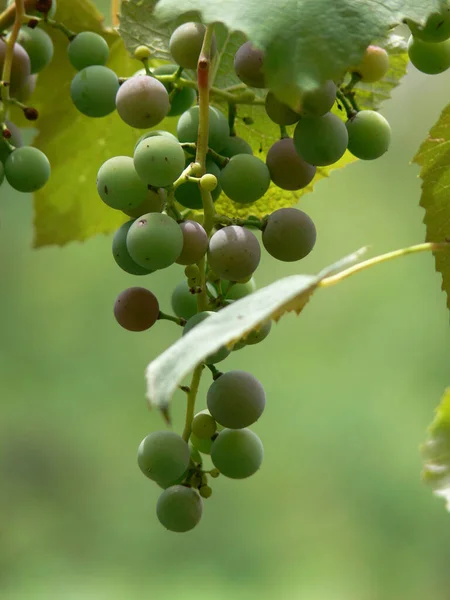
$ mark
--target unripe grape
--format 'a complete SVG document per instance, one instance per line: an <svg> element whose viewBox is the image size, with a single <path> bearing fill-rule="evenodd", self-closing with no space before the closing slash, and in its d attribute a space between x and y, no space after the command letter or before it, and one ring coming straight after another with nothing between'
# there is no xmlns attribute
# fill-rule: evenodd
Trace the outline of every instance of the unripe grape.
<svg viewBox="0 0 450 600"><path fill-rule="evenodd" d="M254 474L260 468L263 458L264 451L262 443L258 436L252 431L248 429L224 429L218 436L213 443L211 449L211 458L214 465L221 473L227 477L235 479L241 479L246 478Z"/></svg>
<svg viewBox="0 0 450 600"><path fill-rule="evenodd" d="M197 221L187 220L180 224L180 228L183 236L183 245L181 253L175 262L182 265L191 265L199 261L206 253L208 246L208 236L205 230Z"/></svg>
<svg viewBox="0 0 450 600"><path fill-rule="evenodd" d="M176 480L183 475L189 466L190 456L190 452L188 444L177 433L170 431L157 431L151 433L145 437L139 445L137 459L138 465L144 475L162 485L166 485Z"/></svg>
<svg viewBox="0 0 450 600"><path fill-rule="evenodd" d="M387 120L376 111L364 110L359 112L353 117L348 120L346 124L349 136L348 149L353 155L360 159L367 160L372 160L380 157L388 150L391 138L391 129Z"/></svg>
<svg viewBox="0 0 450 600"><path fill-rule="evenodd" d="M226 298L233 300L237 300L246 296L252 293L256 290L256 283L253 276L245 283L236 283L232 285L230 289L226 291Z"/></svg>
<svg viewBox="0 0 450 600"><path fill-rule="evenodd" d="M175 199L183 206L188 208L197 209L203 208L203 204L202 197L199 185L196 181L186 181L177 187L175 194ZM212 159L208 157L206 160L206 168L207 174L214 176L217 180L220 175L220 169ZM216 201L220 195L222 189L219 184L211 193L212 200ZM190 163L190 158L186 163L186 168Z"/></svg>
<svg viewBox="0 0 450 600"><path fill-rule="evenodd" d="M261 252L258 240L250 230L239 226L228 226L219 230L211 237L208 252L208 263L211 268L220 278L232 281L237 281L254 273L260 261Z"/></svg>
<svg viewBox="0 0 450 600"><path fill-rule="evenodd" d="M125 329L129 331L138 332L146 330L153 326L159 316L159 304L157 299L151 291L141 287L130 287L120 293L117 298L114 305L114 315L118 323Z"/></svg>
<svg viewBox="0 0 450 600"><path fill-rule="evenodd" d="M30 29L29 27L22 27L17 40L20 45L24 48L28 55L30 60L30 73L34 74L39 72L51 62L53 55L54 49L52 40L48 34L42 29L38 27L34 29Z"/></svg>
<svg viewBox="0 0 450 600"><path fill-rule="evenodd" d="M150 270L156 270L165 268L174 263L181 253L183 245L183 234L177 222L167 215L158 213L149 213L137 219L130 228L127 235L127 247L131 257L139 265Z"/></svg>
<svg viewBox="0 0 450 600"><path fill-rule="evenodd" d="M239 154L232 157L228 163L221 171L219 180L223 191L231 200L243 204L248 204L254 202L263 196L269 188L270 182L270 173L264 162L255 156L247 154Z"/></svg>
<svg viewBox="0 0 450 600"><path fill-rule="evenodd" d="M204 311L196 314L188 320L185 326L184 325L183 335L187 334L188 332L200 323L215 313L211 311ZM215 364L222 361L230 354L230 350L229 350L225 346L221 347L215 352L209 355L205 358L203 362L207 364Z"/></svg>
<svg viewBox="0 0 450 600"><path fill-rule="evenodd" d="M330 165L336 162L344 155L348 142L348 134L345 125L341 119L332 113L328 113L321 117L315 117L302 119L298 122L294 132L294 141L295 149L304 160L308 163L315 166L325 166Z"/></svg>
<svg viewBox="0 0 450 600"><path fill-rule="evenodd" d="M218 185L218 181L216 176L214 174L208 173L204 175L203 175L200 180L200 187L204 190L211 192L216 189Z"/></svg>
<svg viewBox="0 0 450 600"><path fill-rule="evenodd" d="M173 312L179 317L188 320L197 313L197 295L191 293L187 282L183 279L174 289L171 298L171 304Z"/></svg>
<svg viewBox="0 0 450 600"><path fill-rule="evenodd" d="M134 56L136 60L143 61L151 57L151 51L147 46L141 45L136 48L134 52Z"/></svg>
<svg viewBox="0 0 450 600"><path fill-rule="evenodd" d="M81 70L89 66L96 65L105 65L109 57L109 48L105 39L100 35L94 32L84 31L77 34L70 42L67 49L69 61L76 70Z"/></svg>
<svg viewBox="0 0 450 600"><path fill-rule="evenodd" d="M175 135L167 131L161 130L152 130L147 132L140 136L140 137L137 141L134 147L134 151L135 151L139 144L144 140L150 137L155 137L162 136L167 137L174 141L178 142L178 140Z"/></svg>
<svg viewBox="0 0 450 600"><path fill-rule="evenodd" d="M190 265L186 266L184 272L186 277L192 279L196 279L200 277L200 270L197 265L193 264L188 264Z"/></svg>
<svg viewBox="0 0 450 600"><path fill-rule="evenodd" d="M210 439L216 433L217 427L215 419L210 414L205 411L203 411L196 414L192 422L192 433L201 439Z"/></svg>
<svg viewBox="0 0 450 600"><path fill-rule="evenodd" d="M15 95L15 99L22 103L26 103L30 98L34 92L36 87L38 74L33 74L28 77L24 85L16 91Z"/></svg>
<svg viewBox="0 0 450 600"><path fill-rule="evenodd" d="M442 42L450 38L450 7L446 6L439 12L435 12L430 15L424 25L420 25L410 20L406 21L414 37L428 43L435 43Z"/></svg>
<svg viewBox="0 0 450 600"><path fill-rule="evenodd" d="M290 107L279 100L278 99L273 92L269 91L265 100L265 108L267 115L274 123L285 126L294 124L298 122L301 116L299 113L294 111Z"/></svg>
<svg viewBox="0 0 450 600"><path fill-rule="evenodd" d="M36 3L36 10L30 10L29 13L31 15L35 15L41 18L48 18L52 19L55 15L57 7L57 0L38 0Z"/></svg>
<svg viewBox="0 0 450 600"><path fill-rule="evenodd" d="M210 497L212 494L212 490L210 486L206 485L202 485L199 489L199 493L201 497L206 499Z"/></svg>
<svg viewBox="0 0 450 600"><path fill-rule="evenodd" d="M127 273L140 276L153 272L138 265L130 256L126 243L127 234L134 221L135 220L130 220L122 225L115 233L112 244L112 251L114 259L118 266Z"/></svg>
<svg viewBox="0 0 450 600"><path fill-rule="evenodd" d="M165 198L165 192L163 189L157 190L149 188L148 187L146 195L145 200L137 206L132 208L130 207L121 209L128 216L135 218L135 219L145 214L155 212L161 212L164 204Z"/></svg>
<svg viewBox="0 0 450 600"><path fill-rule="evenodd" d="M192 445L189 446L190 450L190 454L191 458L195 463L202 464L202 458L200 452Z"/></svg>
<svg viewBox="0 0 450 600"><path fill-rule="evenodd" d="M292 138L283 138L272 145L267 154L266 159L266 164L269 170L271 179L278 187L287 190L297 190L306 187L314 178L316 171L316 167L306 162L297 152Z"/></svg>
<svg viewBox="0 0 450 600"><path fill-rule="evenodd" d="M49 179L51 170L50 164L46 155L37 148L29 146L23 146L10 153L5 163L5 175L8 182L15 190L26 193L37 191L43 187Z"/></svg>
<svg viewBox="0 0 450 600"><path fill-rule="evenodd" d="M208 146L217 152L220 152L222 148L226 143L229 137L230 132L227 118L222 112L213 106L209 106L209 119L208 142ZM177 137L181 143L196 143L198 138L199 116L199 106L193 106L182 114L179 119L177 125Z"/></svg>
<svg viewBox="0 0 450 600"><path fill-rule="evenodd" d="M261 88L265 88L266 86L265 77L263 69L264 57L264 53L261 49L255 48L249 40L241 46L236 53L234 59L234 68L238 78L250 87Z"/></svg>
<svg viewBox="0 0 450 600"><path fill-rule="evenodd" d="M132 127L143 129L153 127L162 121L168 113L170 108L170 103L168 94L166 88L156 78L148 76L136 77L132 77L124 82L120 87L116 97L116 107L119 114L123 121Z"/></svg>
<svg viewBox="0 0 450 600"><path fill-rule="evenodd" d="M376 82L383 78L389 68L389 55L383 48L373 45L369 45L366 49L359 65L350 68L350 71L358 74L363 82L370 83Z"/></svg>
<svg viewBox="0 0 450 600"><path fill-rule="evenodd" d="M262 241L265 248L272 256L278 260L289 262L299 260L307 256L312 250L315 244L316 238L316 230L313 222L307 214L295 208L282 208L273 212L269 217L262 235Z"/></svg>
<svg viewBox="0 0 450 600"><path fill-rule="evenodd" d="M23 146L23 139L22 134L19 127L18 127L12 122L6 119L5 124L7 128L11 135L8 139L8 141L13 147L18 148ZM0 162L5 163L11 152L5 142L5 138L0 136Z"/></svg>
<svg viewBox="0 0 450 600"><path fill-rule="evenodd" d="M252 331L242 340L236 343L233 347L233 351L241 349L246 346L250 345L254 345L259 343L263 341L269 334L271 330L272 325L271 321L266 321L257 331L256 329Z"/></svg>
<svg viewBox="0 0 450 600"><path fill-rule="evenodd" d="M206 29L204 25L196 22L189 22L181 25L172 33L169 43L169 50L176 63L184 68L196 70ZM216 50L216 43L215 36L213 36L211 43L210 57L214 57Z"/></svg>
<svg viewBox="0 0 450 600"><path fill-rule="evenodd" d="M10 94L13 98L16 92L25 85L26 82L31 73L30 60L28 55L24 48L19 44L14 44L10 83ZM3 71L7 45L4 40L0 40L0 72Z"/></svg>
<svg viewBox="0 0 450 600"><path fill-rule="evenodd" d="M173 83L162 83L170 95L170 109L167 116L178 116L190 108L196 101L197 95L195 89L190 87L174 88ZM178 69L177 65L170 65L163 65L153 70L153 75L173 75Z"/></svg>
<svg viewBox="0 0 450 600"><path fill-rule="evenodd" d="M191 488L180 485L174 485L163 491L158 500L157 505L157 515L158 519L163 526L170 531L177 532L186 532L194 528L199 522L202 516L203 506L202 500L198 492Z"/></svg>
<svg viewBox="0 0 450 600"><path fill-rule="evenodd" d="M144 182L154 187L165 187L171 185L181 174L185 166L185 158L183 150L178 142L166 136L154 136L145 138L136 148L134 154L134 165L138 174Z"/></svg>
<svg viewBox="0 0 450 600"><path fill-rule="evenodd" d="M209 455L211 451L211 448L213 443L212 439L204 439L198 438L195 434L191 434L190 439L190 440L192 444L197 450L203 454L205 454Z"/></svg>
<svg viewBox="0 0 450 600"><path fill-rule="evenodd" d="M224 146L221 150L221 155L230 158L237 154L248 154L252 155L253 151L250 145L242 138L238 136L230 136L227 140Z"/></svg>
<svg viewBox="0 0 450 600"><path fill-rule="evenodd" d="M427 43L410 36L408 43L408 55L411 62L418 70L426 74L439 74L447 70L450 66L450 40L437 43Z"/></svg>
<svg viewBox="0 0 450 600"><path fill-rule="evenodd" d="M98 172L96 185L98 193L103 201L112 208L120 210L135 208L140 205L146 200L148 191L147 186L138 175L134 167L134 163L132 157L122 156L116 156L103 163Z"/></svg>
<svg viewBox="0 0 450 600"><path fill-rule="evenodd" d="M116 95L119 88L119 82L116 74L110 69L106 67L98 65L93 65L79 71L72 80L70 91L72 100L74 104L79 111L87 116L96 118L103 117L113 112L116 107Z"/></svg>
<svg viewBox="0 0 450 600"><path fill-rule="evenodd" d="M336 85L333 81L329 80L322 85L314 89L302 92L298 107L298 111L302 117L319 117L324 115L330 111L336 100L337 89Z"/></svg>

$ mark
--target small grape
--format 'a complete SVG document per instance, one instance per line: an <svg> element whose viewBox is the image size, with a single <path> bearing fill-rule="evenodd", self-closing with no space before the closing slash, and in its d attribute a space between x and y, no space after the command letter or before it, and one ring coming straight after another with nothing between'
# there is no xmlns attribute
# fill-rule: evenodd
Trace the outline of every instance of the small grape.
<svg viewBox="0 0 450 600"><path fill-rule="evenodd" d="M167 115L170 109L170 103L168 94L166 88L156 78L148 76L142 77L136 76L128 79L121 85L117 93L116 100L116 107L119 114L123 121L132 127L143 129L153 127L162 121Z"/></svg>
<svg viewBox="0 0 450 600"><path fill-rule="evenodd" d="M126 215L135 218L137 218L145 214L155 212L161 212L164 204L165 198L165 193L163 189L159 190L148 188L146 197L144 201L136 207L132 208L126 208L122 210Z"/></svg>
<svg viewBox="0 0 450 600"><path fill-rule="evenodd" d="M424 25L420 25L408 19L407 23L414 37L428 43L436 43L445 41L450 38L450 7L443 7L441 11L432 13L428 18Z"/></svg>
<svg viewBox="0 0 450 600"><path fill-rule="evenodd" d="M197 450L203 454L207 454L208 455L210 454L213 442L212 439L204 439L198 438L195 434L191 433L190 440L193 445Z"/></svg>
<svg viewBox="0 0 450 600"><path fill-rule="evenodd" d="M195 89L189 87L175 88L172 83L163 83L164 86L169 94L171 94L170 101L170 109L167 116L178 116L190 108L195 103L197 96ZM153 70L153 75L173 75L178 69L177 65L167 64L169 65L163 65ZM173 94L170 93L176 90Z"/></svg>
<svg viewBox="0 0 450 600"><path fill-rule="evenodd" d="M201 497L206 499L210 497L212 494L212 490L210 486L206 485L202 485L199 489L199 493Z"/></svg>
<svg viewBox="0 0 450 600"><path fill-rule="evenodd" d="M424 42L419 39L410 36L407 47L408 51L408 55L411 62L419 71L429 75L439 74L447 70L450 66L450 40L437 43L428 43Z"/></svg>
<svg viewBox="0 0 450 600"><path fill-rule="evenodd" d="M30 73L34 74L39 72L51 62L53 55L54 49L52 40L48 34L42 29L38 27L34 29L30 29L29 27L22 27L19 33L17 41L24 48L28 55L30 60Z"/></svg>
<svg viewBox="0 0 450 600"><path fill-rule="evenodd" d="M203 203L200 189L198 183L194 181L187 181L180 185L175 192L175 198L179 204L187 208L200 209L203 207ZM218 179L220 175L220 169L212 159L208 158L206 160L206 172ZM211 193L213 202L217 200L221 193L222 189L219 184ZM190 158L186 163L186 168L190 163Z"/></svg>
<svg viewBox="0 0 450 600"><path fill-rule="evenodd" d="M299 121L294 132L294 142L295 148L299 155L308 163L315 166L325 166L330 165L336 162L344 155L348 142L348 134L344 122L338 117L332 113L328 113L321 117L306 118Z"/></svg>
<svg viewBox="0 0 450 600"><path fill-rule="evenodd" d="M183 150L178 142L166 136L154 136L145 138L136 148L134 154L134 166L139 176L148 184L154 187L165 187L171 185L181 174L185 167L185 156Z"/></svg>
<svg viewBox="0 0 450 600"><path fill-rule="evenodd" d="M254 345L259 343L266 339L269 334L271 330L272 325L271 321L268 321L262 325L260 329L251 331L244 339L236 343L233 348L233 351L238 350L246 346L250 345Z"/></svg>
<svg viewBox="0 0 450 600"><path fill-rule="evenodd" d="M227 140L224 146L221 150L221 155L230 158L237 154L253 154L253 151L250 145L242 138L238 136L230 136Z"/></svg>
<svg viewBox="0 0 450 600"><path fill-rule="evenodd" d="M93 65L79 71L72 80L70 91L72 100L78 110L87 116L96 118L103 117L113 112L116 106L115 101L117 92L119 88L119 82L116 74L110 69L106 67L98 65Z"/></svg>
<svg viewBox="0 0 450 600"><path fill-rule="evenodd" d="M179 317L188 320L197 313L197 295L190 292L187 282L183 279L174 289L171 298L171 304L173 312Z"/></svg>
<svg viewBox="0 0 450 600"><path fill-rule="evenodd" d="M265 108L267 115L274 123L285 126L294 124L298 122L300 118L300 114L291 109L289 106L279 101L273 92L269 91L265 100Z"/></svg>
<svg viewBox="0 0 450 600"><path fill-rule="evenodd" d="M230 199L238 203L247 204L254 202L263 196L269 188L270 182L270 174L269 170L263 161L256 157L248 154L239 154L232 157L229 162L221 171L219 180L223 191Z"/></svg>
<svg viewBox="0 0 450 600"><path fill-rule="evenodd" d="M198 492L191 488L180 485L174 485L163 491L158 500L156 509L158 519L163 526L170 531L177 532L186 532L192 530L199 522L202 516L203 506L202 500Z"/></svg>
<svg viewBox="0 0 450 600"><path fill-rule="evenodd" d="M253 274L260 262L261 252L258 240L250 230L239 226L228 226L219 230L211 237L208 252L208 262L210 267L220 278L232 281L237 281Z"/></svg>
<svg viewBox="0 0 450 600"><path fill-rule="evenodd" d="M208 246L208 235L202 226L195 221L187 220L179 225L183 235L183 247L181 253L175 262L182 265L190 265L199 261L206 253Z"/></svg>
<svg viewBox="0 0 450 600"><path fill-rule="evenodd" d="M23 146L13 151L8 157L5 163L5 175L8 182L15 190L22 192L33 192L42 188L49 179L51 170L49 161L46 155L38 149L30 146Z"/></svg>
<svg viewBox="0 0 450 600"><path fill-rule="evenodd" d="M190 456L190 452L188 444L177 433L170 431L157 431L151 433L145 437L139 445L137 458L138 466L145 475L152 480L162 485L166 485L176 480L184 474L189 466Z"/></svg>
<svg viewBox="0 0 450 600"><path fill-rule="evenodd" d="M382 79L389 69L389 55L383 48L373 45L369 45L366 49L364 54L358 66L350 68L350 71L358 74L363 82L368 83L376 82Z"/></svg>
<svg viewBox="0 0 450 600"><path fill-rule="evenodd" d="M97 177L97 190L101 198L106 204L112 208L120 210L136 208L146 201L148 191L147 186L138 175L134 167L134 163L132 157L122 156L116 156L103 163L98 172Z"/></svg>
<svg viewBox="0 0 450 600"><path fill-rule="evenodd" d="M203 411L196 414L192 422L192 433L200 439L210 439L216 433L217 427L215 419L208 412Z"/></svg>
<svg viewBox="0 0 450 600"><path fill-rule="evenodd" d="M263 458L264 451L262 443L258 436L252 431L248 429L224 429L213 442L211 450L211 458L214 465L221 473L227 477L235 479L241 479L246 478L254 474L260 468Z"/></svg>
<svg viewBox="0 0 450 600"><path fill-rule="evenodd" d="M130 220L122 225L115 233L112 244L112 251L114 259L119 267L126 272L133 275L145 275L152 272L140 266L131 258L126 245L126 239L129 229L135 220Z"/></svg>
<svg viewBox="0 0 450 600"><path fill-rule="evenodd" d="M206 29L204 25L196 22L189 22L181 25L173 32L169 42L169 50L175 62L184 68L196 70ZM216 40L214 35L211 42L211 48L210 52L211 58L216 54Z"/></svg>
<svg viewBox="0 0 450 600"><path fill-rule="evenodd" d="M249 426L256 422L264 411L266 400L263 387L257 379L247 372L235 370L223 374L212 383L207 392L207 406L213 418L223 426L232 429L241 429Z"/></svg>
<svg viewBox="0 0 450 600"><path fill-rule="evenodd" d="M14 46L10 82L10 93L13 98L17 91L24 86L31 72L30 59L26 51L21 45L16 43ZM0 39L0 72L3 71L7 45L4 41Z"/></svg>
<svg viewBox="0 0 450 600"><path fill-rule="evenodd" d="M186 266L184 272L186 277L192 279L198 279L200 276L200 270L197 265L193 264L188 264L190 265Z"/></svg>
<svg viewBox="0 0 450 600"><path fill-rule="evenodd" d="M313 222L307 214L295 208L282 208L273 212L269 217L262 235L262 241L265 248L272 256L278 260L289 262L299 260L307 256L312 250L315 244L316 238L316 229Z"/></svg>
<svg viewBox="0 0 450 600"><path fill-rule="evenodd" d="M306 187L313 179L316 173L316 167L306 162L298 153L295 148L294 141L290 138L283 138L272 145L269 150L266 157L266 164L269 170L271 179L278 187L287 190L297 190Z"/></svg>
<svg viewBox="0 0 450 600"><path fill-rule="evenodd" d="M264 53L261 49L256 48L248 41L241 46L236 53L234 59L234 68L238 78L250 87L261 88L265 88L266 86L263 68L264 58Z"/></svg>
<svg viewBox="0 0 450 600"><path fill-rule="evenodd" d="M129 331L138 332L146 330L153 326L159 316L159 304L157 299L151 291L141 287L130 287L121 292L116 299L114 306L114 315L118 323L125 329Z"/></svg>
<svg viewBox="0 0 450 600"><path fill-rule="evenodd" d="M336 85L333 81L329 80L322 85L311 90L305 91L301 94L301 98L299 104L298 111L302 117L319 117L324 115L330 111L336 100L337 89Z"/></svg>
<svg viewBox="0 0 450 600"><path fill-rule="evenodd" d="M144 61L150 58L151 54L151 49L144 45L140 45L135 49L134 53L134 57L135 59L140 61Z"/></svg>
<svg viewBox="0 0 450 600"><path fill-rule="evenodd" d="M210 173L207 173L201 177L199 184L202 189L206 191L212 192L213 191L217 188L218 184L218 180L217 178L214 174Z"/></svg>
<svg viewBox="0 0 450 600"><path fill-rule="evenodd" d="M178 142L178 140L175 135L167 131L161 130L153 130L143 134L137 141L135 145L134 150L135 151L139 144L144 140L150 137L161 136L167 137L173 140L174 141Z"/></svg>
<svg viewBox="0 0 450 600"><path fill-rule="evenodd" d="M181 253L183 245L183 234L177 222L167 215L160 213L148 213L135 220L128 232L127 239L127 247L130 255L135 262L141 266L150 270L164 269L174 263Z"/></svg>
<svg viewBox="0 0 450 600"><path fill-rule="evenodd" d="M364 110L359 112L353 117L348 120L346 124L349 136L348 149L353 155L362 160L371 160L376 159L383 155L389 148L391 136L391 129L387 120L376 111Z"/></svg>
<svg viewBox="0 0 450 600"><path fill-rule="evenodd" d="M188 332L200 323L215 313L211 311L204 311L196 314L189 319L184 327L183 335L187 334ZM221 347L215 352L209 355L205 358L203 362L207 364L215 364L222 361L230 354L230 350L229 350L225 346Z"/></svg>
<svg viewBox="0 0 450 600"><path fill-rule="evenodd" d="M226 143L229 137L230 132L227 118L222 112L213 106L209 106L209 123L208 146L217 152L220 152L222 148ZM178 121L177 128L177 137L181 143L196 143L198 137L199 115L199 105L192 107L181 115Z"/></svg>
<svg viewBox="0 0 450 600"><path fill-rule="evenodd" d="M226 292L226 298L233 300L237 300L246 296L252 293L256 290L256 283L253 277L251 277L248 282L244 283L236 283L231 286Z"/></svg>
<svg viewBox="0 0 450 600"><path fill-rule="evenodd" d="M75 69L79 71L89 66L98 65L105 65L109 57L109 48L105 39L100 35L94 32L84 31L75 36L70 42L67 49L69 61Z"/></svg>

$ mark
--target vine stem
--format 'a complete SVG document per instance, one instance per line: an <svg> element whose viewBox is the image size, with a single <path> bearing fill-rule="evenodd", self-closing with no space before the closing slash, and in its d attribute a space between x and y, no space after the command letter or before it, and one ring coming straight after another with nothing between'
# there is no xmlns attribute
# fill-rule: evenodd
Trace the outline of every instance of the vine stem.
<svg viewBox="0 0 450 600"><path fill-rule="evenodd" d="M0 92L1 103L0 114L0 122L4 121L6 106L9 101L10 95L10 82L14 48L25 14L24 0L15 0L15 17L13 27L10 35L6 44L7 44L2 74L2 84Z"/></svg>
<svg viewBox="0 0 450 600"><path fill-rule="evenodd" d="M35 9L36 5L36 0L21 0L12 3L2 12L0 14L0 31L3 31L7 29L15 22L16 18L16 4L19 9L21 5L23 11L22 18L26 12L30 12Z"/></svg>
<svg viewBox="0 0 450 600"><path fill-rule="evenodd" d="M188 443L191 433L191 427L195 409L195 404L200 382L201 376L204 366L203 364L199 364L195 369L193 373L191 382L189 387L189 391L187 397L187 406L185 424L182 435L182 438Z"/></svg>
<svg viewBox="0 0 450 600"><path fill-rule="evenodd" d="M343 271L335 275L324 278L319 284L319 287L328 287L336 284L353 275L363 271L373 266L387 262L391 260L411 254L430 251L435 252L450 248L450 241L446 241L439 243L425 243L387 253L362 262Z"/></svg>

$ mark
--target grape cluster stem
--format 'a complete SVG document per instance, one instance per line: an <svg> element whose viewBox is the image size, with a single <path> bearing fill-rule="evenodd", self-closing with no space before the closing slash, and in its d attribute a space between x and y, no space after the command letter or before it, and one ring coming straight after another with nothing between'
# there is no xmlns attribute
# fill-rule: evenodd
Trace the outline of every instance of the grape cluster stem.
<svg viewBox="0 0 450 600"><path fill-rule="evenodd" d="M9 38L8 38L2 74L2 85L0 89L1 106L0 109L0 122L3 122L5 117L5 110L10 98L9 89L10 91L10 83L14 46L17 40L25 13L24 0L16 0L14 5L12 5L15 14L13 27Z"/></svg>

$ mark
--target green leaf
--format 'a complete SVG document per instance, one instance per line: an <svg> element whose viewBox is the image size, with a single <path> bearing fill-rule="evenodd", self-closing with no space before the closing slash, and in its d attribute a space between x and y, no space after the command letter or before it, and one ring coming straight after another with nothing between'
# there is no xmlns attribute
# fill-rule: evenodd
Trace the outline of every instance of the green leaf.
<svg viewBox="0 0 450 600"><path fill-rule="evenodd" d="M413 161L421 166L422 190L421 205L425 210L424 222L427 230L426 241L439 242L444 241L450 237L450 202L449 198L450 184L450 103L444 110L420 147ZM450 252L436 252L435 256L436 268L443 276L442 289L447 293L447 304L450 310Z"/></svg>
<svg viewBox="0 0 450 600"><path fill-rule="evenodd" d="M296 275L284 278L237 301L204 320L148 365L146 372L147 386L147 396L150 406L158 407L166 416L172 394L184 377L209 355L225 345L232 347L234 343L269 320L277 321L287 312L294 311L299 314L321 281L325 278L357 261L362 252L358 252L347 257L316 275Z"/></svg>
<svg viewBox="0 0 450 600"><path fill-rule="evenodd" d="M421 448L424 464L422 475L423 480L432 487L436 496L443 497L446 501L447 510L450 510L450 388L447 388L439 406L436 411L435 419L429 428L429 438L425 444Z"/></svg>

